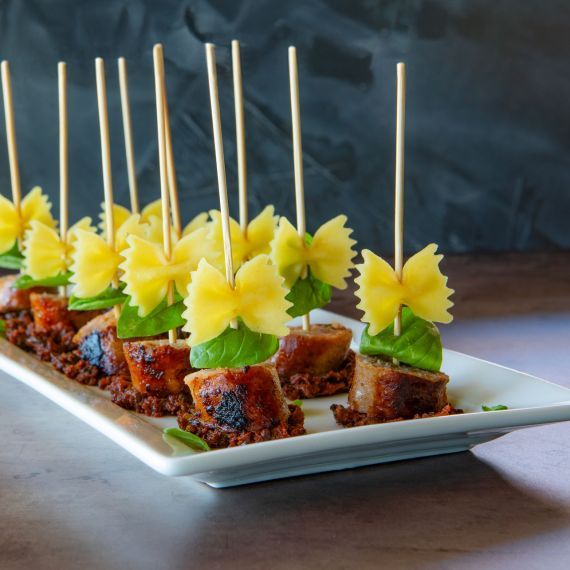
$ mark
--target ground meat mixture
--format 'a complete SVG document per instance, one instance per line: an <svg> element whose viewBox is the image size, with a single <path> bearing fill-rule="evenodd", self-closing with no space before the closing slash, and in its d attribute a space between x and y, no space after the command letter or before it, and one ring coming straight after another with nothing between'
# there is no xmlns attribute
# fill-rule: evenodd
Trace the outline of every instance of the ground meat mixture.
<svg viewBox="0 0 570 570"><path fill-rule="evenodd" d="M15 313L7 313L3 315L6 325L5 335L8 341L22 349L34 353L43 361L51 363L55 369L72 379L86 385L98 385L101 375L98 369L90 364L82 358L73 340L75 329L58 323L48 331L38 330L35 324L30 310L23 310Z"/></svg>
<svg viewBox="0 0 570 570"><path fill-rule="evenodd" d="M129 379L122 376L116 376L114 377L109 377L104 384L100 384L100 387L104 387L110 392L113 402L123 408L154 417L161 417L167 415L177 415L185 412L190 409L192 401L189 390L186 388L178 394L173 394L165 396L160 396L149 394L142 394L136 390Z"/></svg>
<svg viewBox="0 0 570 570"><path fill-rule="evenodd" d="M307 373L301 374L295 374L289 378L285 378L281 377L281 383L284 393L289 400L302 399L306 399L324 396L329 396L348 391L350 387L351 380L353 375L355 359L355 354L351 349L342 367L338 370L333 370L323 375L315 376Z"/></svg>
<svg viewBox="0 0 570 570"><path fill-rule="evenodd" d="M69 378L73 379L82 384L93 386L101 386L101 382L105 377L101 378L101 374L99 369L82 358L80 351L77 349L59 354L51 354L51 363L55 369L62 373Z"/></svg>
<svg viewBox="0 0 570 570"><path fill-rule="evenodd" d="M387 420L383 420L376 418L370 418L365 414L356 411L339 404L333 404L330 408L334 416L337 423L345 427L352 427L400 421L408 419L418 419L454 415L463 413L463 409L456 409L450 404L445 405L439 412L417 414L412 418L396 418Z"/></svg>
<svg viewBox="0 0 570 570"><path fill-rule="evenodd" d="M73 339L74 329L59 323L47 331L39 330L34 323L32 315L29 310L24 310L16 313L7 313L3 316L6 328L5 333L7 340L19 347L25 350L33 352L43 361L50 362L52 354L58 354L74 349Z"/></svg>
<svg viewBox="0 0 570 570"><path fill-rule="evenodd" d="M29 334L31 325L33 325L33 318L30 309L23 309L25 310L5 313L1 316L5 323L5 336L8 341L22 349L29 351L33 349L27 346L27 341Z"/></svg>
<svg viewBox="0 0 570 570"><path fill-rule="evenodd" d="M304 421L304 414L299 406L290 403L288 418L271 428L262 429L257 431L227 431L217 427L206 426L200 420L200 416L191 405L188 410L178 414L178 423L180 428L197 435L207 442L211 448L222 448L233 447L276 439L281 439L305 434Z"/></svg>

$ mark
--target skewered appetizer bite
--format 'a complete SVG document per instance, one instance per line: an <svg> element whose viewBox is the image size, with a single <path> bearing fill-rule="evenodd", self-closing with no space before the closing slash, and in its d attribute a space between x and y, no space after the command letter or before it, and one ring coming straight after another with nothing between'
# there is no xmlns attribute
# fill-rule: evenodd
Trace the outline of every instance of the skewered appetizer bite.
<svg viewBox="0 0 570 570"><path fill-rule="evenodd" d="M287 405L275 367L267 361L278 348L278 337L287 334L288 308L292 305L285 299L287 291L279 274L267 255L259 255L241 265L234 277L232 247L218 93L214 46L207 43L206 48L220 203L220 213L224 250L225 274L205 260L200 261L198 268L193 274L184 303L186 307L184 314L191 349L190 360L193 367L202 369L188 375L185 381L191 392L193 403L190 409L177 417L180 428L199 436L212 448L228 447L304 434L304 415L297 405Z"/></svg>
<svg viewBox="0 0 570 570"><path fill-rule="evenodd" d="M286 309L291 305L285 298L287 292L280 277L266 255L260 255L242 265L235 277L235 286L230 285L219 270L203 260L192 276L184 316L187 321L184 330L190 333L188 342L192 347L190 358L192 366L202 369L187 376L185 380L192 394L193 406L178 417L180 427L203 438L212 447L227 447L304 434L302 410L296 405L287 405L275 367L266 360L278 349L278 337L288 333L285 323L290 319Z"/></svg>
<svg viewBox="0 0 570 570"><path fill-rule="evenodd" d="M398 75L397 90L395 212L395 268L369 250L362 251L363 263L357 266L360 275L355 280L358 286L356 295L360 300L358 307L364 312L363 321L368 324L361 337L360 354L356 355L354 374L348 398L348 408L332 404L331 409L338 423L351 426L436 415L447 415L458 412L448 403L446 388L450 378L440 371L442 361L442 347L439 332L434 322L448 323L453 319L448 309L454 304L448 299L454 291L447 287L447 278L440 272L439 265L443 255L436 255L437 245L430 244L403 264L403 192L405 89L405 65L401 63L397 66Z"/></svg>
<svg viewBox="0 0 570 570"><path fill-rule="evenodd" d="M432 243L409 259L403 268L401 281L387 262L368 250L362 252L364 262L356 267L360 274L356 281L359 287L355 294L360 300L359 308L364 311L363 321L369 324L361 336L360 353L356 355L353 380L348 398L348 408L338 405L331 406L338 422L345 426L360 425L400 419L407 419L429 415L446 415L455 412L447 398L448 376L440 371L442 360L442 347L439 332L434 322L448 323L453 319L448 310L452 305L449 296L454 292L447 287L447 279L438 268L443 255L436 255L437 245ZM400 333L395 335L394 326L400 312Z"/></svg>
<svg viewBox="0 0 570 570"><path fill-rule="evenodd" d="M296 50L292 46L289 50L289 64L293 129L293 138L297 224L297 229L285 218L281 218L271 248L271 257L290 292L287 298L294 304L288 311L292 317L303 316L303 327L292 327L289 335L281 339L279 350L272 360L276 366L285 394L291 399L333 395L348 390L353 367L354 355L350 348L353 333L339 323L311 325L309 314L312 309L324 307L330 300L332 288L345 289L356 252L352 249L356 242L350 238L352 230L346 226L347 216L340 215L323 224L311 237L306 231L303 179L301 134Z"/></svg>
<svg viewBox="0 0 570 570"><path fill-rule="evenodd" d="M123 339L133 339L124 343L123 350L129 372L129 379L122 378L109 386L113 401L125 408L156 416L175 413L189 404L190 398L183 379L191 370L189 359L189 346L183 341L177 340L177 329L182 323L182 295L186 294L191 274L202 258L215 259L218 255L213 253L204 226L182 237L179 221L171 229L171 197L173 205L178 203L176 190L167 174L172 168L172 152L168 150L166 99L162 46L154 47L155 79L161 189L161 199L151 205L155 210L160 206L162 233L160 243L134 235L128 237L128 247L124 252L124 261L120 266L126 299L118 324L118 334ZM155 337L168 331L168 339L143 339L131 337ZM172 217L176 219L179 215L173 207Z"/></svg>
<svg viewBox="0 0 570 570"><path fill-rule="evenodd" d="M325 306L330 300L332 287L345 290L353 258L357 253L351 249L356 242L350 238L351 230L345 226L346 216L338 216L319 228L312 239L300 235L286 218L281 218L272 247L272 259L290 291L287 297L294 305L288 311L292 317L303 316L303 326L290 327L290 334L280 340L280 349L272 359L276 367L287 397L293 399L333 395L348 390L352 373L354 354L350 347L352 339L352 331L339 323L323 324L311 324L308 315L311 310Z"/></svg>

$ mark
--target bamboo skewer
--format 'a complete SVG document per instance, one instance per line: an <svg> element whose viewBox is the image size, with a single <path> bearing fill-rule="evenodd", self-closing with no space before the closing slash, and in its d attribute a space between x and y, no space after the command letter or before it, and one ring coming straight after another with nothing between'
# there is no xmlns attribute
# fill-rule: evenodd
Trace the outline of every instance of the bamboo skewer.
<svg viewBox="0 0 570 570"><path fill-rule="evenodd" d="M164 77L163 52L161 44L156 44L153 49L157 121L159 160L162 212L163 236L163 248L166 259L170 260L172 251L170 213L169 187L168 182L166 150L166 132L164 89L163 91ZM167 304L170 305L174 303L174 283L170 280L167 295ZM171 329L168 333L170 343L174 343L177 338L177 333L176 329Z"/></svg>
<svg viewBox="0 0 570 570"><path fill-rule="evenodd" d="M290 90L292 123L293 150L295 185L296 208L297 220L297 231L302 240L305 245L306 233L306 225L304 192L303 165L301 127L299 93L298 69L296 47L290 46L288 51L289 57L289 68ZM310 315L308 312L303 318L303 330L310 331ZM301 274L301 278L307 278L307 266L305 266Z"/></svg>
<svg viewBox="0 0 570 570"><path fill-rule="evenodd" d="M169 197L171 205L172 217L172 223L177 241L181 238L182 234L181 218L179 205L178 192L171 131L166 90L165 77L163 72L162 81L162 87L164 114L165 136L165 144Z"/></svg>
<svg viewBox="0 0 570 570"><path fill-rule="evenodd" d="M138 214L140 210L136 172L130 107L129 98L126 59L121 56L118 60L119 82L125 147L126 158L128 175L131 210L133 214Z"/></svg>
<svg viewBox="0 0 570 570"><path fill-rule="evenodd" d="M19 218L21 217L21 185L18 154L16 139L15 124L10 69L8 61L5 60L0 64L2 84L7 140L12 193L13 203ZM20 228L19 242L23 238Z"/></svg>
<svg viewBox="0 0 570 570"><path fill-rule="evenodd" d="M405 133L405 108L406 86L406 68L404 63L398 63L397 68L397 103L396 126L396 149L395 172L395 213L394 236L395 258L394 267L397 278L401 281L402 277L403 263L403 233L404 211L404 155ZM394 335L398 337L401 333L401 307L400 307L394 323ZM394 359L395 364L399 363Z"/></svg>
<svg viewBox="0 0 570 570"><path fill-rule="evenodd" d="M226 279L230 287L234 288L235 284L233 268L231 236L230 231L228 197L222 134L221 117L220 111L216 64L215 50L215 46L210 43L205 44L212 120L217 173L224 248ZM235 329L239 327L236 318L229 325Z"/></svg>
<svg viewBox="0 0 570 570"><path fill-rule="evenodd" d="M115 230L113 208L113 195L110 146L108 115L104 63L101 58L96 58L95 62L100 133L105 207L106 235L107 242L111 249L115 249ZM114 305L115 317L118 319L120 315L120 305ZM112 283L114 288L118 288L118 278L115 273Z"/></svg>
<svg viewBox="0 0 570 570"><path fill-rule="evenodd" d="M240 46L238 40L232 40L232 63L236 132L238 175L239 199L239 216L240 226L244 236L247 236L248 218L247 185L247 174L246 157L245 134L243 91L240 51Z"/></svg>
<svg viewBox="0 0 570 570"><path fill-rule="evenodd" d="M67 70L65 62L58 62L58 96L59 118L59 157L60 191L60 228L59 226L60 239L63 244L67 244L68 220L68 130L67 105ZM68 288L64 285L59 288L60 296L66 297Z"/></svg>
<svg viewBox="0 0 570 570"><path fill-rule="evenodd" d="M180 239L182 234L181 219L178 195L178 191L174 158L171 129L169 116L168 101L166 87L164 57L162 45L158 54L161 60L160 64L162 71L160 79L161 81L161 91L163 103L163 110L165 138L165 151L168 187L173 228L176 239Z"/></svg>

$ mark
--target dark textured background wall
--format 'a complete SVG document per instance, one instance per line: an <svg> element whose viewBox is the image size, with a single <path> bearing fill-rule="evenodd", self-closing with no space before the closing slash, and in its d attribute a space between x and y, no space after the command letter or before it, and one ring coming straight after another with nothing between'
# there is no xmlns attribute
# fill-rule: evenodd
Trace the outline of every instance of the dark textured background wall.
<svg viewBox="0 0 570 570"><path fill-rule="evenodd" d="M118 201L129 202L117 81L116 57L128 57L138 175L143 202L159 196L151 48L157 40L164 44L176 161L185 215L216 206L216 189L203 41L219 44L220 82L228 175L235 214L236 177L231 74L228 45L233 37L241 40L245 84L247 140L251 208L254 213L267 203L275 203L280 213L293 215L293 189L286 47L294 43L299 49L305 174L309 230L336 213L346 212L361 244L385 252L391 251L395 89L395 63L401 59L408 63L406 186L406 246L409 251L435 240L447 251L570 248L570 66L570 4L563 0L540 1L332 0L101 1L3 0L0 4L0 56L11 61L23 186L42 185L58 203L56 62L61 59L68 61L70 118L71 206L73 217L96 211L103 195L100 162L93 57L106 58L113 153L114 190ZM0 190L9 195L9 176L4 135L0 137Z"/></svg>

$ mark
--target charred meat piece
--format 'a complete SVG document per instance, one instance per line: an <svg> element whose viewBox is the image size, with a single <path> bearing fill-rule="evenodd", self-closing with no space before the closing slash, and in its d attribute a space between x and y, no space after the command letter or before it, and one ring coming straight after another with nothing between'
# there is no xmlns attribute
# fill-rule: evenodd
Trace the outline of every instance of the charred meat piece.
<svg viewBox="0 0 570 570"><path fill-rule="evenodd" d="M31 293L30 300L35 326L38 331L49 331L57 325L66 328L77 330L101 312L99 311L76 311L68 310L67 305L67 299L56 294L48 293Z"/></svg>
<svg viewBox="0 0 570 570"><path fill-rule="evenodd" d="M222 369L202 370L188 375L185 380L191 392L194 404L193 408L190 412L179 415L179 424L182 428L195 433L206 440L212 447L226 447L304 434L304 418L301 410L296 406L287 406L275 368L267 363L235 369Z"/></svg>
<svg viewBox="0 0 570 570"><path fill-rule="evenodd" d="M450 378L442 372L432 372L405 365L397 365L388 359L357 354L352 382L348 398L349 410L355 414L366 418L366 423L375 423L400 419L409 419L427 414L439 414L448 404L446 388ZM337 418L341 417L341 406L334 406L333 412Z"/></svg>
<svg viewBox="0 0 570 570"><path fill-rule="evenodd" d="M192 370L189 360L190 356L190 348L184 340L179 340L172 344L166 339L154 340L130 341L124 343L123 349L130 373L133 387L141 394L151 394L164 397L170 394L177 394L186 388L184 379Z"/></svg>
<svg viewBox="0 0 570 570"><path fill-rule="evenodd" d="M123 349L123 341L117 337L116 320L113 309L91 319L88 323L81 327L74 337L74 341L78 348L82 358L100 370L106 375L128 375L128 368Z"/></svg>
<svg viewBox="0 0 570 570"><path fill-rule="evenodd" d="M286 396L291 399L304 398L331 395L348 390L352 373L353 354L350 348L353 331L337 323L328 325L320 324L311 325L310 330L305 332L301 327L294 327L290 328L290 334L280 340L280 348L272 360L276 367Z"/></svg>
<svg viewBox="0 0 570 570"><path fill-rule="evenodd" d="M30 297L31 293L38 293L47 292L48 288L37 287L23 290L17 289L13 286L17 279L17 275L9 275L0 277L0 313L13 312L21 311L26 309L30 309L31 304Z"/></svg>
<svg viewBox="0 0 570 570"><path fill-rule="evenodd" d="M192 394L196 409L205 425L216 426L232 431L257 430L274 426L287 418L288 410L274 367L269 365L262 364L236 369L211 369L201 370L187 376L186 382Z"/></svg>

